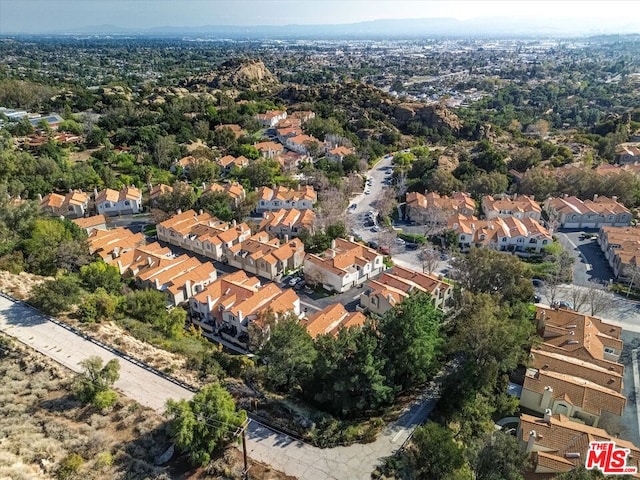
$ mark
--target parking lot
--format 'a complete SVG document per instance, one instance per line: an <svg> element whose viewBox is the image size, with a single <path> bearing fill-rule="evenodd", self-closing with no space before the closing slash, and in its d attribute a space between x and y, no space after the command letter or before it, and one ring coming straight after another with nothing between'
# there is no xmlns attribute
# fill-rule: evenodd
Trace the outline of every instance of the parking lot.
<svg viewBox="0 0 640 480"><path fill-rule="evenodd" d="M594 282L603 284L608 283L613 277L613 273L607 262L601 249L595 238L585 238L584 235L596 235L596 231L585 232L576 230L564 230L557 233L558 240L575 259L573 267L574 278L573 283L577 285L586 285L590 282Z"/></svg>

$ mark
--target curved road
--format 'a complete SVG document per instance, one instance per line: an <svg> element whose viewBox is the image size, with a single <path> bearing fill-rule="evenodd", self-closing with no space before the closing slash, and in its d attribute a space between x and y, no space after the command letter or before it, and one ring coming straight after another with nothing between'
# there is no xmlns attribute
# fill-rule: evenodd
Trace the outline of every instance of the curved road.
<svg viewBox="0 0 640 480"><path fill-rule="evenodd" d="M363 480L371 478L371 473L383 458L391 455L400 448L409 437L415 426L425 421L435 405L439 395L440 377L403 414L396 422L389 424L373 443L322 449L298 441L254 421L250 422L248 433L248 451L251 458L269 465L275 469L303 480ZM106 361L116 357L121 364L120 378L115 385L117 389L127 396L159 412L163 412L166 399L189 399L194 395L191 391L155 373L137 362L124 358L58 324L28 305L0 295L0 330L76 372L80 371L79 362L93 355L98 355Z"/></svg>

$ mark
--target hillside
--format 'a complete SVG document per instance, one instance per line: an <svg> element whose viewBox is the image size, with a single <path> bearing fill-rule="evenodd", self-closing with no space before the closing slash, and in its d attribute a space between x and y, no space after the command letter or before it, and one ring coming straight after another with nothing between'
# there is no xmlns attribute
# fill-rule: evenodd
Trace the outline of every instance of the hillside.
<svg viewBox="0 0 640 480"><path fill-rule="evenodd" d="M191 87L205 85L211 88L220 89L230 88L235 89L265 90L278 85L279 83L277 79L266 67L262 61L254 59L241 59L235 58L227 61L214 70L187 78L180 82L180 86Z"/></svg>

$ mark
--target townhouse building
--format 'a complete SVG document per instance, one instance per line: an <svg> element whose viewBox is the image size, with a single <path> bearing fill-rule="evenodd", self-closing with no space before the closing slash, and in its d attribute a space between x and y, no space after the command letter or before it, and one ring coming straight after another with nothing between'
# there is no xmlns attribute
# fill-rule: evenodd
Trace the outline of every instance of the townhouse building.
<svg viewBox="0 0 640 480"><path fill-rule="evenodd" d="M344 292L356 286L364 283L371 278L380 274L384 269L383 256L374 250L359 243L354 242L352 238L348 240L338 238L332 241L331 248L321 254L306 254L304 262L304 269L306 282L313 285L322 285L327 291Z"/></svg>
<svg viewBox="0 0 640 480"><path fill-rule="evenodd" d="M245 223L237 224L234 220L230 224L220 220L206 212L189 210L185 212L181 212L162 222L157 225L157 235L160 240L217 261L227 261L226 252L230 247L247 239L251 234L250 228Z"/></svg>
<svg viewBox="0 0 640 480"><path fill-rule="evenodd" d="M552 244L552 237L548 230L533 218L526 217L521 220L514 217L497 217L487 220L478 220L474 217L468 218L461 216L455 216L450 219L449 229L455 232L458 238L458 245L462 251L467 251L472 247L483 248L489 248L499 251L513 252L521 254L539 253L546 246Z"/></svg>
<svg viewBox="0 0 640 480"><path fill-rule="evenodd" d="M271 110L261 114L257 114L255 118L259 121L262 126L267 127L273 127L277 125L281 120L285 120L287 117L287 112L279 110Z"/></svg>
<svg viewBox="0 0 640 480"><path fill-rule="evenodd" d="M138 188L131 186L125 186L119 191L109 189L105 189L98 192L94 190L95 199L95 203L98 214L103 214L107 216L123 215L140 213L142 210L142 193Z"/></svg>
<svg viewBox="0 0 640 480"><path fill-rule="evenodd" d="M272 238L265 232L259 232L251 237L228 248L226 255L228 264L252 274L272 280L280 279L286 273L297 270L302 266L305 254L303 243L298 239L286 240L282 242L276 238Z"/></svg>
<svg viewBox="0 0 640 480"><path fill-rule="evenodd" d="M300 300L295 292L291 289L282 290L274 283L263 285L257 277L249 276L244 271L240 270L219 278L189 300L190 315L191 321L206 332L218 334L231 341L244 344L248 343L249 326L252 322L262 329L269 327L260 321L268 313L277 317L290 312L299 317L301 313L300 308Z"/></svg>
<svg viewBox="0 0 640 480"><path fill-rule="evenodd" d="M474 200L468 194L461 192L456 192L450 196L442 196L435 192L427 192L424 195L418 192L408 192L406 198L406 217L420 225L425 225L429 224L446 226L448 219L454 215L462 215L466 217L470 217L474 215L476 207Z"/></svg>
<svg viewBox="0 0 640 480"><path fill-rule="evenodd" d="M142 232L136 233L127 228L121 227L117 227L109 230L95 229L88 234L89 251L91 255L96 255L103 259L107 263L125 253L145 244L145 236Z"/></svg>
<svg viewBox="0 0 640 480"><path fill-rule="evenodd" d="M637 269L640 264L640 229L636 227L610 227L606 226L600 228L597 240L603 253L611 268L616 279L627 281L640 281L640 271Z"/></svg>
<svg viewBox="0 0 640 480"><path fill-rule="evenodd" d="M303 325L306 327L307 331L312 338L327 334L336 336L340 330L344 328L359 327L363 326L366 321L365 315L360 312L348 312L341 303L336 303L329 305L323 309L312 314L302 320Z"/></svg>
<svg viewBox="0 0 640 480"><path fill-rule="evenodd" d="M80 190L70 190L67 194L63 195L51 193L43 197L38 194L39 204L40 208L46 213L53 216L62 216L71 219L84 217L88 212L89 195Z"/></svg>
<svg viewBox="0 0 640 480"><path fill-rule="evenodd" d="M498 217L512 217L520 219L527 218L531 218L539 222L541 221L542 208L532 197L524 195L513 195L515 196L504 195L500 198L495 198L489 195L483 197L481 203L483 213L487 219L492 219Z"/></svg>
<svg viewBox="0 0 640 480"><path fill-rule="evenodd" d="M283 186L261 187L258 191L258 202L256 208L256 212L261 213L267 211L273 211L283 209L295 209L300 210L311 209L317 200L317 194L311 184L295 189Z"/></svg>
<svg viewBox="0 0 640 480"><path fill-rule="evenodd" d="M360 309L381 316L401 302L410 295L420 292L429 294L435 307L444 311L450 304L453 293L453 286L429 274L417 272L397 265L385 271L379 276L367 282L363 293L359 298Z"/></svg>
<svg viewBox="0 0 640 480"><path fill-rule="evenodd" d="M315 213L311 210L299 210L295 209L283 209L276 211L267 211L263 213L263 218L259 226L259 229L279 238L287 238L296 237L305 230L313 233L313 229L315 218Z"/></svg>
<svg viewBox="0 0 640 480"><path fill-rule="evenodd" d="M640 449L630 442L610 435L603 429L579 423L571 420L564 415L547 412L542 418L526 414L520 415L520 422L516 435L523 450L530 456L530 466L525 478L533 480L546 480L555 476L584 466L588 455L588 450L591 442L614 442L617 448L628 449L627 466L635 467L640 472ZM639 478L636 473L633 478Z"/></svg>
<svg viewBox="0 0 640 480"><path fill-rule="evenodd" d="M206 195L210 193L216 193L218 192L223 193L229 197L231 207L237 208L241 202L245 200L246 194L244 187L239 182L231 182L222 184L218 183L213 183L207 186L203 184L202 189L202 196Z"/></svg>
<svg viewBox="0 0 640 480"><path fill-rule="evenodd" d="M595 194L592 200L587 200L583 201L573 196L569 196L550 198L545 202L545 209L550 218L555 218L561 228L571 228L575 229L594 228L599 228L605 226L629 226L632 219L632 214L626 207L617 201L617 197L610 198Z"/></svg>

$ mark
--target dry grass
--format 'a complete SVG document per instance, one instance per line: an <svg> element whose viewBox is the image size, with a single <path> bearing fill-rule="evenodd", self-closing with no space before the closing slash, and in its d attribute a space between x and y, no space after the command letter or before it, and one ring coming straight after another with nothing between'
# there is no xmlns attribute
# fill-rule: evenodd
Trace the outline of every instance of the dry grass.
<svg viewBox="0 0 640 480"><path fill-rule="evenodd" d="M143 407L122 395L112 410L104 414L79 404L72 395L73 374L37 353L13 341L10 349L0 351L0 376L2 383L0 390L0 479L23 480L56 479L60 462L71 454L79 454L84 461L75 478L86 480L121 480L218 479L239 480L241 476L242 455L236 448L231 448L222 456L205 469L192 470L181 457L168 466L158 466L153 463L170 445L165 420L152 410ZM251 478L257 480L295 480L265 466L251 462ZM8 338L0 335L0 342Z"/></svg>
<svg viewBox="0 0 640 480"><path fill-rule="evenodd" d="M24 272L18 274L14 274L6 271L0 270L0 290L22 300L28 298L31 290L34 286L47 280L53 277L44 277Z"/></svg>

